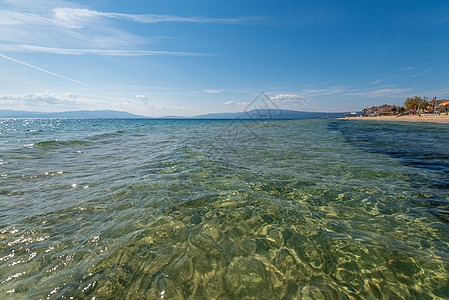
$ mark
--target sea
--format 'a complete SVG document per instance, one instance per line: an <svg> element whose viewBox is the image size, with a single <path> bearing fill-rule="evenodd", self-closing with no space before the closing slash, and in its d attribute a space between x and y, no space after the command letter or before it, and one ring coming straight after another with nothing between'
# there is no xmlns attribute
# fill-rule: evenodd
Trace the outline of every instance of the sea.
<svg viewBox="0 0 449 300"><path fill-rule="evenodd" d="M174 120L133 119L0 119L0 299L449 299L449 124L322 119L304 120Z"/></svg>

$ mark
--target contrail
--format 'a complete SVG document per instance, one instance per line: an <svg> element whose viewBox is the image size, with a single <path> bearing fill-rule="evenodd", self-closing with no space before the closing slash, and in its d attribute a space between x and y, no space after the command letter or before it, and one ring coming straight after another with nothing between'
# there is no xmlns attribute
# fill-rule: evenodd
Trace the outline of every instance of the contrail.
<svg viewBox="0 0 449 300"><path fill-rule="evenodd" d="M2 57L4 58L24 65L41 71L58 77L83 85L86 86L88 85L80 81L63 76L47 70L41 68L24 62L20 61L4 55L0 53L0 57Z"/></svg>

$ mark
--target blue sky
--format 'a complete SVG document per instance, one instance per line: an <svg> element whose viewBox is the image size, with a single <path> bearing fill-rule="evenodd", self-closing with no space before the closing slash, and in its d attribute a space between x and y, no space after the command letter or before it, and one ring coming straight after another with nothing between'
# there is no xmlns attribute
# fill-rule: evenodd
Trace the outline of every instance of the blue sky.
<svg viewBox="0 0 449 300"><path fill-rule="evenodd" d="M242 111L263 90L279 108L308 111L356 111L368 106L386 104L402 104L406 97L416 95L430 97L449 98L449 1L428 1L263 1L190 1L172 0L156 1L116 0L78 1L0 0L0 109L47 111L114 109L150 116L182 115L189 116L212 112Z"/></svg>

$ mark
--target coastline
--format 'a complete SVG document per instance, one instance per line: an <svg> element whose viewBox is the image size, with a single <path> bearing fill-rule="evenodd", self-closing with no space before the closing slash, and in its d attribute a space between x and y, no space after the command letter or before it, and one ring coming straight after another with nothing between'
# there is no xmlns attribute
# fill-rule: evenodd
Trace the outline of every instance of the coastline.
<svg viewBox="0 0 449 300"><path fill-rule="evenodd" d="M360 117L349 117L339 118L337 119L350 120L370 120L391 121L397 121L416 122L420 122L443 123L449 123L449 115L420 115L422 116L414 115L402 115L398 116L378 116L364 117L358 116Z"/></svg>

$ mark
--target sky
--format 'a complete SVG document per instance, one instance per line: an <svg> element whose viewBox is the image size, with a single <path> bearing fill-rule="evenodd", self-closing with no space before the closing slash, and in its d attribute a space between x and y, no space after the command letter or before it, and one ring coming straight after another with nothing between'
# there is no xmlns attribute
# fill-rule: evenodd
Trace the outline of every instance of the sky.
<svg viewBox="0 0 449 300"><path fill-rule="evenodd" d="M375 1L345 0L338 1L236 0L217 1L203 0L124 1L114 0L78 1L54 0L0 0L0 109L52 112L56 111L112 109L153 117L170 116L190 116L208 113L244 111L251 108L254 99L263 91L273 107L305 111L336 112L359 111L366 107L385 104L402 104L408 96L449 99L449 1L379 0Z"/></svg>

